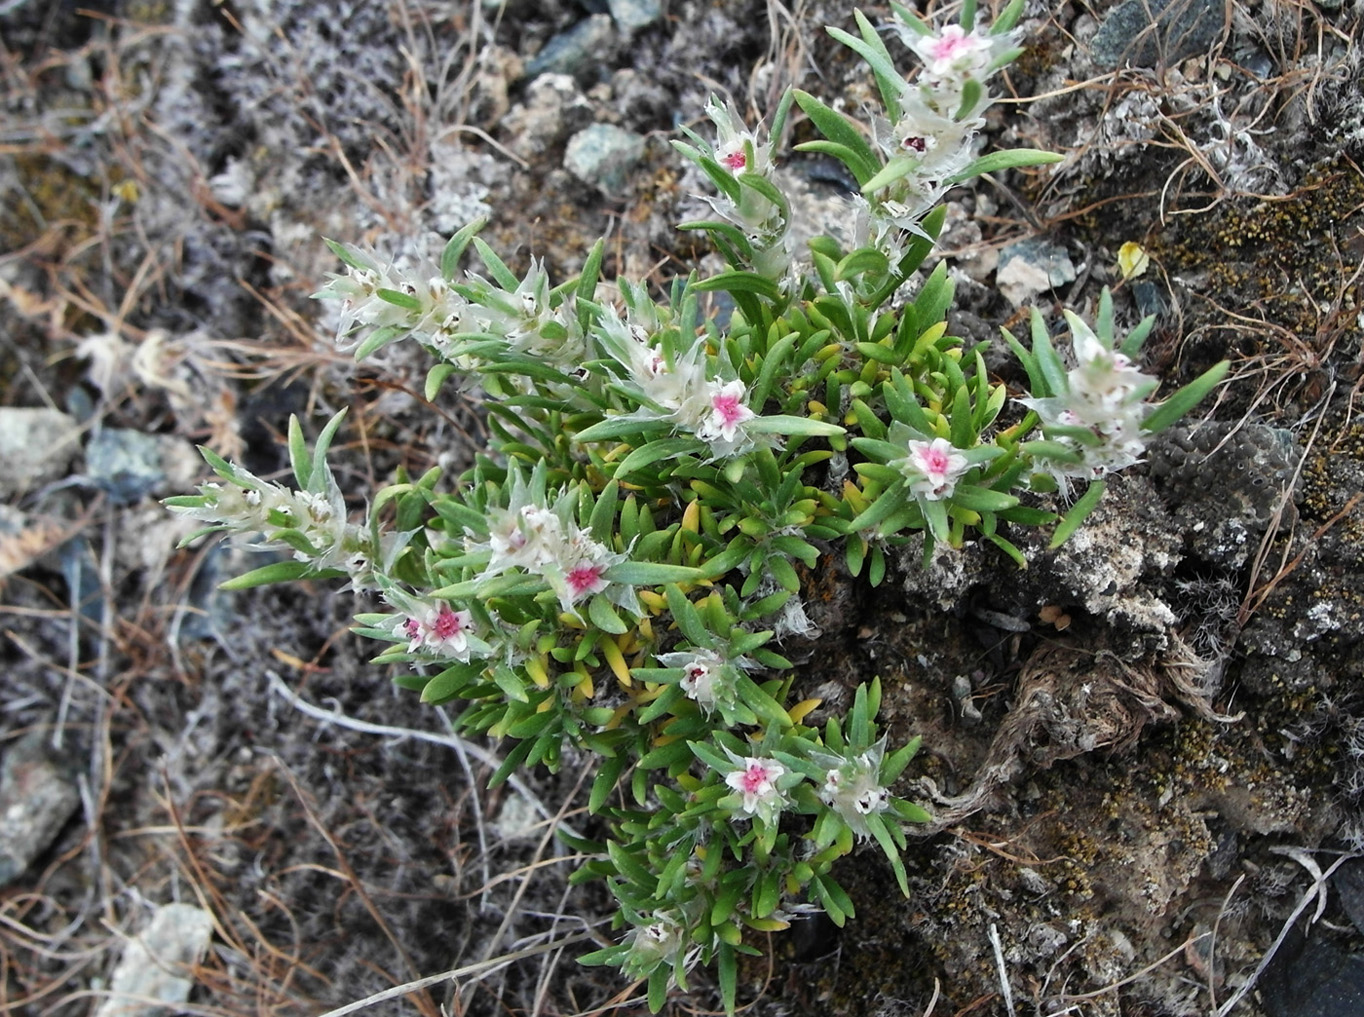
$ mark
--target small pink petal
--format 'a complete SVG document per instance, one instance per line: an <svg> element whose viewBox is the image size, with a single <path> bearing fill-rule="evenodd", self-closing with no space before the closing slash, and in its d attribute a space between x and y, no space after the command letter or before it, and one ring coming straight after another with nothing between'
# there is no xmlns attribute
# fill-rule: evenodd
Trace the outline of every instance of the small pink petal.
<svg viewBox="0 0 1364 1017"><path fill-rule="evenodd" d="M742 792L749 794L760 794L769 782L768 770L760 764L751 764L744 773L741 780Z"/></svg>
<svg viewBox="0 0 1364 1017"><path fill-rule="evenodd" d="M459 634L463 628L463 620L459 614L451 609L448 605L442 604L432 629L436 638L442 640L449 639Z"/></svg>
<svg viewBox="0 0 1364 1017"><path fill-rule="evenodd" d="M566 583L573 598L576 599L586 594L599 592L606 587L606 583L602 576L604 569L599 566L588 564L580 564L569 571L565 578Z"/></svg>
<svg viewBox="0 0 1364 1017"><path fill-rule="evenodd" d="M744 420L744 410L746 409L737 395L721 393L712 399L712 405L715 412L725 427L731 427Z"/></svg>

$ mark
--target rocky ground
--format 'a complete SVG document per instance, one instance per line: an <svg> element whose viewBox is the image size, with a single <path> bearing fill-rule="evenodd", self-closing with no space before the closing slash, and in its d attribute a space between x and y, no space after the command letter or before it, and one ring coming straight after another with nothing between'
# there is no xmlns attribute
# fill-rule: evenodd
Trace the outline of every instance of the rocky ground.
<svg viewBox="0 0 1364 1017"><path fill-rule="evenodd" d="M356 501L399 468L460 467L481 443L477 399L422 403L420 358L402 346L360 368L330 345L334 313L308 299L335 264L322 235L418 258L475 215L493 218L485 237L519 269L534 254L562 279L598 236L608 236L608 272L666 281L707 256L673 224L694 215L702 185L667 143L718 92L763 115L792 83L856 109L874 86L820 26L851 24L851 10L825 0L306 3L125 0L77 5L0 2L0 584L0 1013L151 1013L150 996L197 1014L317 1014L456 967L462 974L367 1007L370 1014L639 1012L637 993L572 959L610 914L603 890L566 884L574 863L551 830L586 823L585 760L488 792L498 748L451 740L446 717L397 690L348 627L354 601L322 586L216 593L250 556L216 544L173 550L181 530L156 501L193 486L201 442L273 476L286 464L280 430L291 411L314 423L350 407L333 466ZM958 283L957 334L988 340L1026 306L1092 308L1101 285L1113 286L1123 319L1159 315L1146 365L1175 384L1226 356L1235 366L1219 398L1112 485L1102 507L1059 553L1023 534L1027 572L976 546L923 567L909 554L875 597L831 565L809 575L806 599L824 637L788 647L804 684L830 702L879 673L893 739L922 733L926 748L906 787L937 816L906 856L914 895L905 903L871 850L845 866L859 915L844 931L807 922L741 975L755 1013L1326 1016L1364 1011L1364 811L1364 423L1359 422L1364 254L1363 6L1350 0L1104 0L1027 7L1027 53L1003 79L991 139L1064 152L1061 164L953 191L944 249ZM783 171L813 221L837 225L844 181L825 162L792 154ZM1145 273L1125 280L1118 255L1130 243L1150 257ZM701 977L676 1013L715 1006Z"/></svg>

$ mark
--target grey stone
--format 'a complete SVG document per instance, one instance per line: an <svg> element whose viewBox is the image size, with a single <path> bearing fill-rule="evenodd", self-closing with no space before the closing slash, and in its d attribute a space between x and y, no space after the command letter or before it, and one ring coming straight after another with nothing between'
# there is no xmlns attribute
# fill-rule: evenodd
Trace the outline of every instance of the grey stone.
<svg viewBox="0 0 1364 1017"><path fill-rule="evenodd" d="M1304 944L1302 932L1295 927L1275 954L1257 987L1266 1013L1272 1017L1341 1017L1364 1012L1364 955L1344 952L1333 945L1315 937Z"/></svg>
<svg viewBox="0 0 1364 1017"><path fill-rule="evenodd" d="M623 190L631 170L639 163L644 151L645 138L613 125L595 124L575 134L569 141L564 158L564 166L575 176L609 194Z"/></svg>
<svg viewBox="0 0 1364 1017"><path fill-rule="evenodd" d="M662 8L659 0L608 0L611 16L622 31L628 34L652 24L662 17Z"/></svg>
<svg viewBox="0 0 1364 1017"><path fill-rule="evenodd" d="M8 504L0 503L0 536L11 536L21 533L29 526L29 520L27 514Z"/></svg>
<svg viewBox="0 0 1364 1017"><path fill-rule="evenodd" d="M1097 65L1110 69L1126 65L1141 67L1170 66L1186 58L1207 53L1223 31L1225 24L1225 10L1221 0L1125 0L1105 17L1091 44L1091 55Z"/></svg>
<svg viewBox="0 0 1364 1017"><path fill-rule="evenodd" d="M1064 247L1039 238L1032 238L1009 245L1000 252L996 281L999 291L1016 306L1022 306L1040 294L1076 280L1076 269Z"/></svg>
<svg viewBox="0 0 1364 1017"><path fill-rule="evenodd" d="M616 34L611 17L605 14L596 14L585 19L570 29L552 38L536 56L529 61L525 69L531 78L546 73L580 74L595 64L604 64L603 53L610 48Z"/></svg>
<svg viewBox="0 0 1364 1017"><path fill-rule="evenodd" d="M537 77L527 86L525 100L509 112L502 124L510 135L510 147L523 158L532 158L563 142L572 133L589 125L593 119L592 107L570 74L546 73Z"/></svg>
<svg viewBox="0 0 1364 1017"><path fill-rule="evenodd" d="M65 474L79 449L79 425L73 417L54 409L6 407L0 409L0 498L20 495L42 484L59 478Z"/></svg>
<svg viewBox="0 0 1364 1017"><path fill-rule="evenodd" d="M158 908L144 933L128 942L112 978L108 996L97 1009L95 1017L163 1017L180 1012L192 988L193 967L206 950L213 931L213 919L208 912L189 904L171 903Z"/></svg>
<svg viewBox="0 0 1364 1017"><path fill-rule="evenodd" d="M161 444L155 436L128 429L104 428L94 435L86 448L86 466L88 476L108 493L112 503L124 505L133 504L150 494L166 479L161 463L162 455Z"/></svg>
<svg viewBox="0 0 1364 1017"><path fill-rule="evenodd" d="M35 731L9 746L0 765L0 887L17 879L51 843L79 806L79 792L49 752L43 732Z"/></svg>
<svg viewBox="0 0 1364 1017"><path fill-rule="evenodd" d="M1332 881L1344 909L1357 931L1364 933L1364 862L1357 859L1344 863L1333 876Z"/></svg>
<svg viewBox="0 0 1364 1017"><path fill-rule="evenodd" d="M1150 315L1160 315L1165 313L1168 307L1161 284L1148 280L1140 279L1133 281L1132 286L1133 297L1139 313L1143 318Z"/></svg>

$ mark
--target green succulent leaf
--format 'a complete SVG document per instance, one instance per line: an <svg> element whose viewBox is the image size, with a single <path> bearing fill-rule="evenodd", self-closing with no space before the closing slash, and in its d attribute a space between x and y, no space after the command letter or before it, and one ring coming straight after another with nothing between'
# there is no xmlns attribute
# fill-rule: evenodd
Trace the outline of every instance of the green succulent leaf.
<svg viewBox="0 0 1364 1017"><path fill-rule="evenodd" d="M1142 429L1150 433L1158 433L1178 421L1208 396L1226 375L1230 367L1229 361L1222 361L1202 373L1198 378L1179 389L1142 421Z"/></svg>
<svg viewBox="0 0 1364 1017"><path fill-rule="evenodd" d="M219 589L227 591L239 591L278 583L294 581L305 578L333 578L345 574L339 570L316 570L310 562L298 561L282 561L254 569L246 573L219 584Z"/></svg>

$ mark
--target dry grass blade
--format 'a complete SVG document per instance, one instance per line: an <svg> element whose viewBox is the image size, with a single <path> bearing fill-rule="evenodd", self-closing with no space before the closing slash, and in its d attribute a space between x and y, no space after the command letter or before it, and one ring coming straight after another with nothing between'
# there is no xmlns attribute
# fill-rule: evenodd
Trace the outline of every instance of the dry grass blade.
<svg viewBox="0 0 1364 1017"><path fill-rule="evenodd" d="M590 933L579 933L532 947L489 958L467 965L400 985L347 1005L323 1013L318 1017L344 1017L383 1002L450 981L483 977L501 968L527 958L538 956L593 938Z"/></svg>
<svg viewBox="0 0 1364 1017"><path fill-rule="evenodd" d="M10 576L28 567L79 531L80 526L63 526L50 519L38 519L16 533L0 534L0 585Z"/></svg>
<svg viewBox="0 0 1364 1017"><path fill-rule="evenodd" d="M1251 975L1228 1001L1214 1011L1212 1017L1226 1017L1255 986L1275 956L1299 918L1315 900L1318 904L1317 916L1325 907L1327 881L1340 866L1361 855L1350 853L1342 855L1325 870L1316 869L1313 882L1283 925L1279 934ZM1307 856L1298 849L1290 849L1283 852L1303 864L1302 859Z"/></svg>
<svg viewBox="0 0 1364 1017"><path fill-rule="evenodd" d="M529 889L534 871L539 867L538 863L554 837L557 826L562 823L579 791L589 775L594 772L592 768L586 766L580 774L572 793L565 796L564 801L553 820L549 822L535 849L534 856L537 862L521 881L496 932L490 937L488 949L483 960L488 961L518 915L519 906ZM463 991L460 998L468 1000Z"/></svg>
<svg viewBox="0 0 1364 1017"><path fill-rule="evenodd" d="M1189 938L1172 950L1128 976L1090 992L1079 994L1067 994L1057 998L1062 1005L1069 1005L1099 998L1140 980L1167 962L1185 953L1191 945L1211 935L1211 933L1205 933Z"/></svg>

